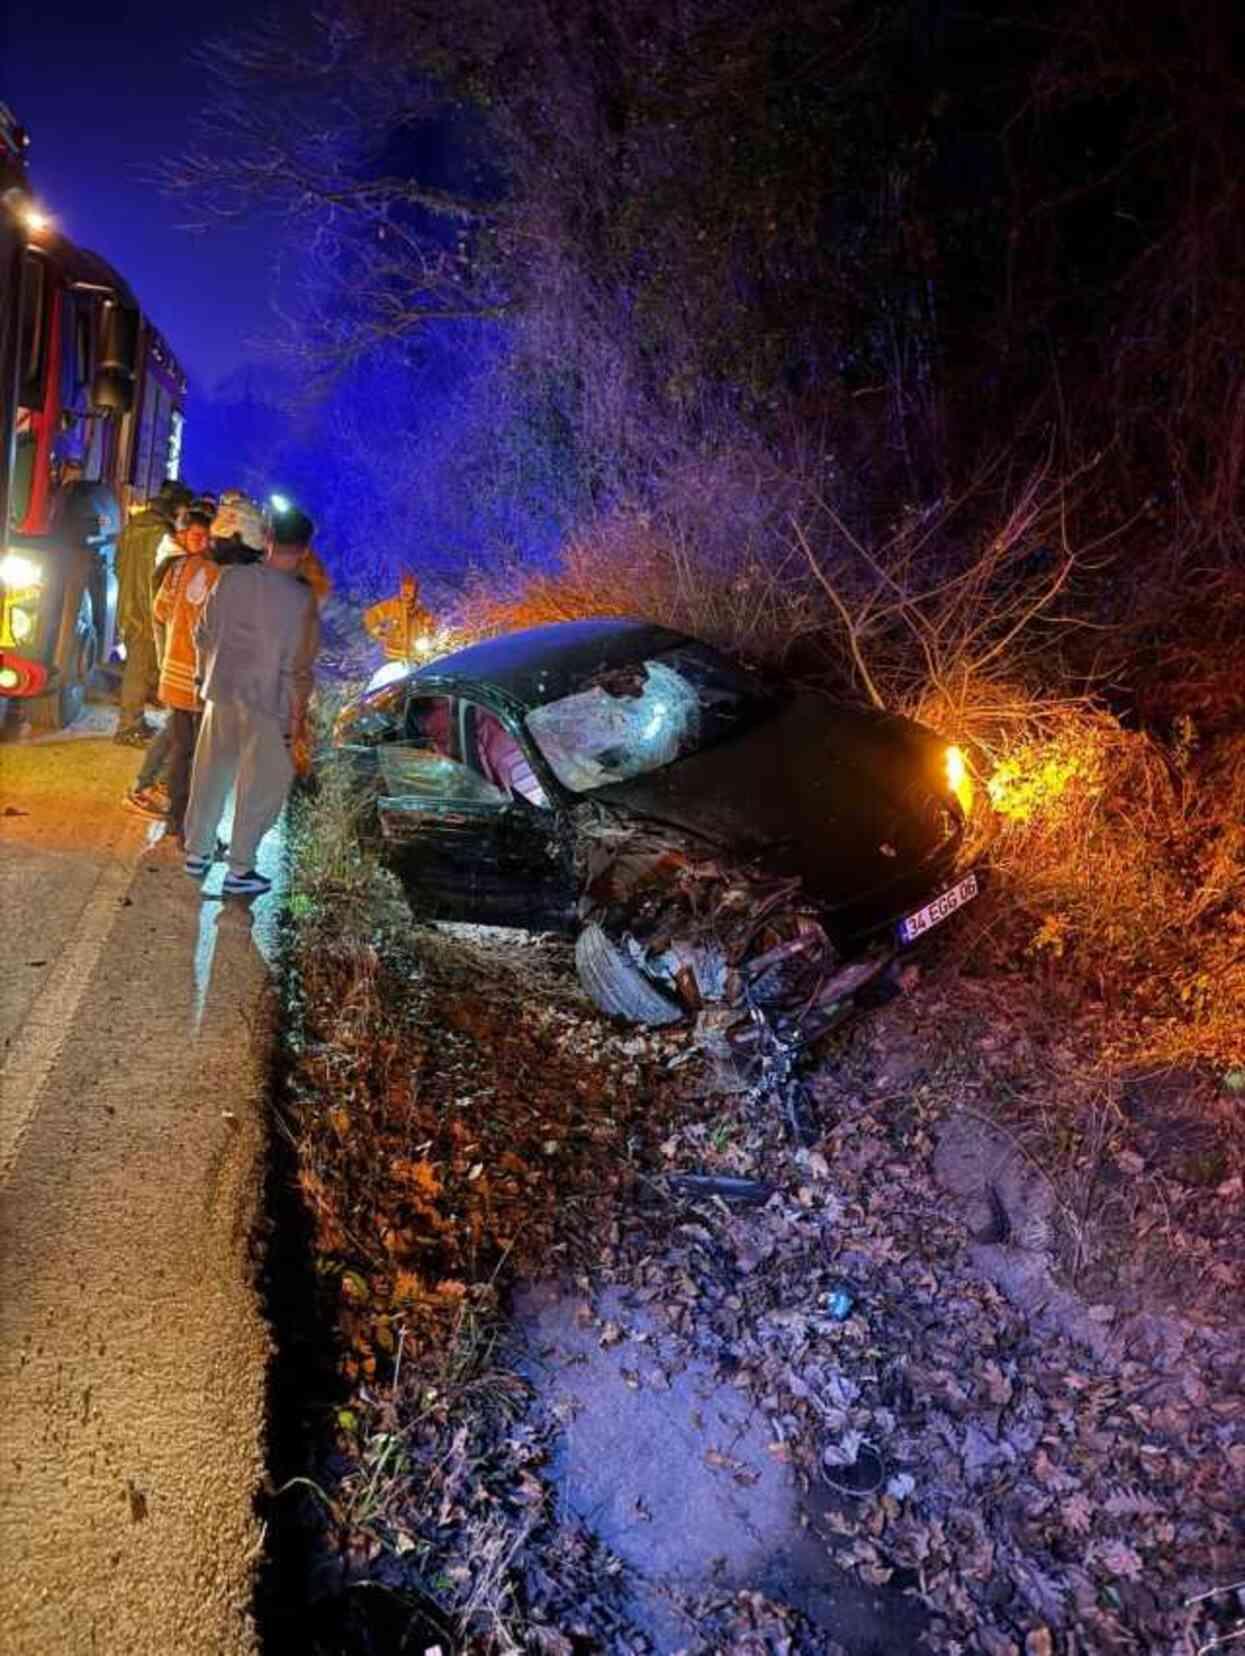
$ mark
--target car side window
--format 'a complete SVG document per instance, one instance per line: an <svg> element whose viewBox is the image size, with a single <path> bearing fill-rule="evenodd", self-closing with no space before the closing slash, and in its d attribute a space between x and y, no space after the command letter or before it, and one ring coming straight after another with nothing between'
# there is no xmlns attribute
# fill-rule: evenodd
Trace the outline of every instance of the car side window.
<svg viewBox="0 0 1245 1656"><path fill-rule="evenodd" d="M488 708L468 702L465 707L467 717L463 720L465 756L474 769L488 782L502 791L508 799L518 798L538 809L551 810L551 803L521 744L498 715Z"/></svg>
<svg viewBox="0 0 1245 1656"><path fill-rule="evenodd" d="M509 796L464 763L448 758L429 747L418 747L405 743L393 743L378 750L379 767L385 795L391 807L406 805L416 808L428 805L446 806L485 805L503 809L509 802Z"/></svg>
<svg viewBox="0 0 1245 1656"><path fill-rule="evenodd" d="M404 746L430 750L448 759L459 759L455 738L454 708L450 698L445 696L412 696L407 704L401 741Z"/></svg>

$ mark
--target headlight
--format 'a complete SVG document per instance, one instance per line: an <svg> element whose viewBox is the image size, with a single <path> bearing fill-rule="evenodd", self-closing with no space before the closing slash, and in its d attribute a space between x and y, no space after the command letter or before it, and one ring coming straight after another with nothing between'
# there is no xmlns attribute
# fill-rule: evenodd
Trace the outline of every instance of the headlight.
<svg viewBox="0 0 1245 1656"><path fill-rule="evenodd" d="M0 581L11 590L22 590L42 585L43 571L38 563L15 552L10 551L0 561Z"/></svg>
<svg viewBox="0 0 1245 1656"><path fill-rule="evenodd" d="M945 750L944 763L946 779L949 790L957 799L966 818L971 814L973 799L973 787L966 760L963 751L957 746L952 745Z"/></svg>
<svg viewBox="0 0 1245 1656"><path fill-rule="evenodd" d="M31 637L35 630L35 620L29 611L13 604L9 612L9 625L14 642L23 643Z"/></svg>
<svg viewBox="0 0 1245 1656"><path fill-rule="evenodd" d="M389 661L376 670L369 680L365 692L369 696L374 692L409 677L411 669L406 661Z"/></svg>

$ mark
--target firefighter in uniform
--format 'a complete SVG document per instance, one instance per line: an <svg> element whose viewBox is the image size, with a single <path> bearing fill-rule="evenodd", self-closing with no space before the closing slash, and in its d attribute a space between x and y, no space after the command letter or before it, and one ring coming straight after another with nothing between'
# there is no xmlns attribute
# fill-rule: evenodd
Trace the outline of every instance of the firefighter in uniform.
<svg viewBox="0 0 1245 1656"><path fill-rule="evenodd" d="M130 518L119 538L115 563L118 584L117 623L126 651L120 696L121 718L115 740L122 745L143 746L155 732L143 716L147 702L156 700L158 673L156 642L152 609L157 550L173 527L178 510L189 505L194 496L186 486L170 479L165 481L146 507Z"/></svg>
<svg viewBox="0 0 1245 1656"><path fill-rule="evenodd" d="M382 645L387 661L413 664L429 650L436 628L435 619L419 598L419 583L414 574L408 571L401 576L398 596L377 603L364 612L363 621L367 632Z"/></svg>

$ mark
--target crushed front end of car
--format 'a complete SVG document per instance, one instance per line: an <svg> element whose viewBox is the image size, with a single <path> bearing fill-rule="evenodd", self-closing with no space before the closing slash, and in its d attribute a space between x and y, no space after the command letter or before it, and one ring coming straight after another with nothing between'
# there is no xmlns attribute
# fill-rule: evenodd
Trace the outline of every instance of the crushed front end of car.
<svg viewBox="0 0 1245 1656"><path fill-rule="evenodd" d="M581 813L576 857L581 891L576 959L580 978L595 1003L608 1013L652 1026L692 1021L695 1046L729 1065L742 1084L767 1092L791 1085L800 1052L850 1014L858 992L887 969L898 951L888 940L844 958L798 877L781 876L662 825L633 821L599 806Z"/></svg>

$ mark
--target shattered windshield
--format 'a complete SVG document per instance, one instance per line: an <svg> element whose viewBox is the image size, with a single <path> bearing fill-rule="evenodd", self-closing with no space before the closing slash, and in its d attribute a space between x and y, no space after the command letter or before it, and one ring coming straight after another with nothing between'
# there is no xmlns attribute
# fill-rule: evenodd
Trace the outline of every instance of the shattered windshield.
<svg viewBox="0 0 1245 1656"><path fill-rule="evenodd" d="M710 746L751 723L766 703L758 688L748 676L702 645L684 645L643 660L605 669L586 677L574 691L527 714L528 729L561 784L579 794L648 773Z"/></svg>

